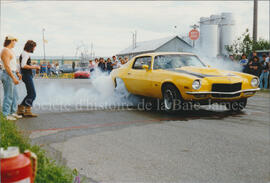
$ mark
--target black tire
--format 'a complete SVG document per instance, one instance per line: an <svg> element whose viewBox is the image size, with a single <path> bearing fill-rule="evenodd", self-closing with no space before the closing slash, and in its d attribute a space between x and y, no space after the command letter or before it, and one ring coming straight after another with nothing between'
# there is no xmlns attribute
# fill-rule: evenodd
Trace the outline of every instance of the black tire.
<svg viewBox="0 0 270 183"><path fill-rule="evenodd" d="M246 106L247 102L247 99L241 99L241 100L230 102L226 104L226 108L230 111L235 112L239 112L243 110Z"/></svg>
<svg viewBox="0 0 270 183"><path fill-rule="evenodd" d="M172 84L167 84L163 87L162 91L163 97L163 102L161 108L162 109L163 109L167 112L173 112L178 111L182 109L182 98L180 93L178 89Z"/></svg>

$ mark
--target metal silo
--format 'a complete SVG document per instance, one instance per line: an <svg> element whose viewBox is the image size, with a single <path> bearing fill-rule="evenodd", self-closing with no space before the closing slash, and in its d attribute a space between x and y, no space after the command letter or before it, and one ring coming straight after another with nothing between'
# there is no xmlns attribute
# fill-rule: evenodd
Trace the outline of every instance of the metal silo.
<svg viewBox="0 0 270 183"><path fill-rule="evenodd" d="M223 13L221 14L220 31L220 44L221 54L224 55L228 55L227 51L226 50L226 45L231 45L233 42L234 38L234 34L233 27L235 24L234 18L232 13Z"/></svg>
<svg viewBox="0 0 270 183"><path fill-rule="evenodd" d="M202 53L207 56L212 57L216 57L218 54L218 47L219 49L218 42L218 25L216 24L211 24L211 20L210 18L202 17L200 19L200 45Z"/></svg>

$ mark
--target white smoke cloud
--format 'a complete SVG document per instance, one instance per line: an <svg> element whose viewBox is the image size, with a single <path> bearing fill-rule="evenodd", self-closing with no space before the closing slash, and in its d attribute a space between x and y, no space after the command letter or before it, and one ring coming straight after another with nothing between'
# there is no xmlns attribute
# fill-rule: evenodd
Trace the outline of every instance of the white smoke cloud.
<svg viewBox="0 0 270 183"><path fill-rule="evenodd" d="M78 84L74 83L74 80L70 81L66 80L40 79L35 80L36 89L37 97L34 103L34 109L39 110L60 111L58 112L69 111L84 110L107 109L130 109L139 101L138 98L132 95L127 92L123 83L119 83L116 88L115 88L111 78L108 73L104 73L99 70L95 70L91 75L91 79L84 80L83 82L78 80ZM20 102L26 94L23 84L19 87L20 95Z"/></svg>

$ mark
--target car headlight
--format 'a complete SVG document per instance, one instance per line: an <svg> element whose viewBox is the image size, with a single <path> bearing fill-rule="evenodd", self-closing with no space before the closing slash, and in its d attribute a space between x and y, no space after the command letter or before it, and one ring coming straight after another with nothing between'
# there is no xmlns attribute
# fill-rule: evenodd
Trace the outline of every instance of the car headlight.
<svg viewBox="0 0 270 183"><path fill-rule="evenodd" d="M195 80L194 82L193 80L192 88L196 90L200 89L201 85L201 81L199 80Z"/></svg>
<svg viewBox="0 0 270 183"><path fill-rule="evenodd" d="M251 81L251 86L254 87L258 87L259 85L259 79L257 78L253 78Z"/></svg>

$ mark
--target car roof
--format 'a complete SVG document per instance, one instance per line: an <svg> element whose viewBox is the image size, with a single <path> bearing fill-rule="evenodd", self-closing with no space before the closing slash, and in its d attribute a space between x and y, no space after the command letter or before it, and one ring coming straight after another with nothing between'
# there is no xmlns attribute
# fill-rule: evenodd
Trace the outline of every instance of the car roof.
<svg viewBox="0 0 270 183"><path fill-rule="evenodd" d="M150 56L165 55L172 55L170 54L179 55L196 55L194 53L184 52L152 52L150 53L146 53L134 56L136 57L145 56Z"/></svg>

